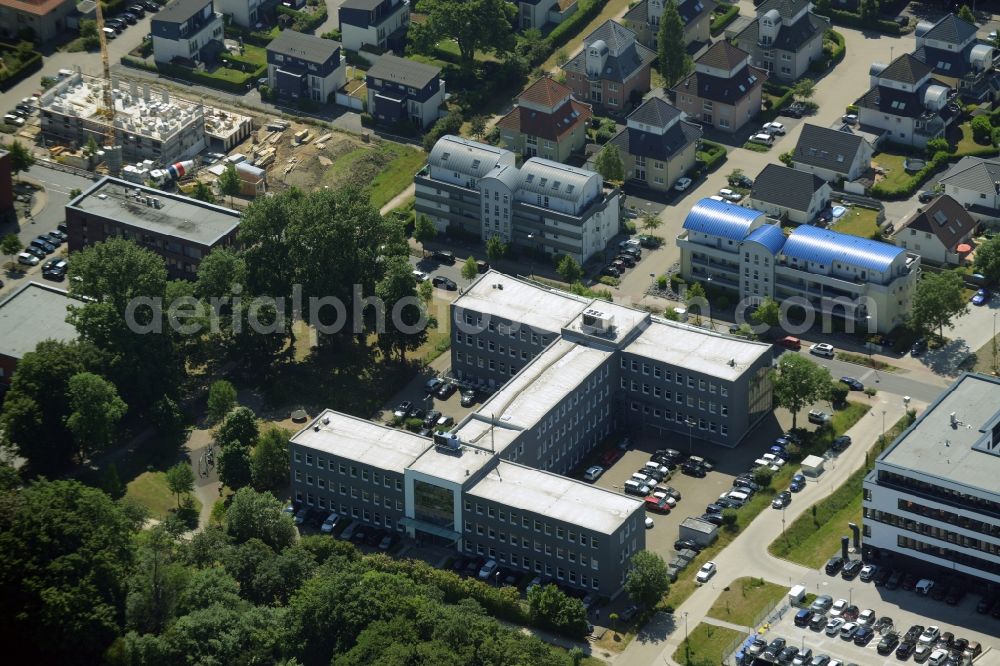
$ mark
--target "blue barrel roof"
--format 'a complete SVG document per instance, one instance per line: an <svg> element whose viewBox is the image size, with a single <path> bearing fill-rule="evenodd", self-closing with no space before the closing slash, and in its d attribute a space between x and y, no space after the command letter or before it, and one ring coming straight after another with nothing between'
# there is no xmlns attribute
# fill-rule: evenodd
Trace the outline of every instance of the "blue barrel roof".
<svg viewBox="0 0 1000 666"><path fill-rule="evenodd" d="M747 234L752 223L763 214L762 212L729 203L708 198L703 198L694 204L684 221L683 228L729 239L742 241Z"/></svg>
<svg viewBox="0 0 1000 666"><path fill-rule="evenodd" d="M785 256L829 266L836 261L869 270L884 271L889 269L894 259L906 250L889 244L807 225L801 225L792 232L785 242L782 252Z"/></svg>
<svg viewBox="0 0 1000 666"><path fill-rule="evenodd" d="M765 224L752 231L745 241L755 241L767 247L773 255L779 254L786 240L785 236L779 225Z"/></svg>

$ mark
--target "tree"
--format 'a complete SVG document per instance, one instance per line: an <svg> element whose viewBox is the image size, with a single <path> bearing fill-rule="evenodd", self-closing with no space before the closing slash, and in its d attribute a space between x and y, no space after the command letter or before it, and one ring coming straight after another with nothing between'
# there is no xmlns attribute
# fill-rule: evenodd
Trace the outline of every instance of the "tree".
<svg viewBox="0 0 1000 666"><path fill-rule="evenodd" d="M986 277L989 282L995 284L1000 282L1000 236L995 236L981 243L976 250L974 265L975 271Z"/></svg>
<svg viewBox="0 0 1000 666"><path fill-rule="evenodd" d="M645 608L652 608L661 600L668 590L670 581L666 563L660 555L651 551L639 551L632 557L624 586L624 590L635 603Z"/></svg>
<svg viewBox="0 0 1000 666"><path fill-rule="evenodd" d="M973 135L974 141L980 144L987 144L991 142L992 138L992 126L988 116L976 116L971 120L970 125Z"/></svg>
<svg viewBox="0 0 1000 666"><path fill-rule="evenodd" d="M756 310L752 313L750 318L755 324L762 325L766 325L773 328L779 325L781 316L780 305L772 297L766 297L758 306Z"/></svg>
<svg viewBox="0 0 1000 666"><path fill-rule="evenodd" d="M499 236L495 235L489 238L486 244L487 256L491 262L495 262L504 257L507 252L507 245L501 240Z"/></svg>
<svg viewBox="0 0 1000 666"><path fill-rule="evenodd" d="M506 0L421 0L420 10L427 18L422 24L413 23L414 33L410 38L412 43L426 49L428 45L435 44L442 39L450 39L456 41L459 51L461 64L466 68L474 63L475 52L503 54L511 52L516 44L514 25L517 15L517 8Z"/></svg>
<svg viewBox="0 0 1000 666"><path fill-rule="evenodd" d="M125 584L133 559L133 536L138 528L121 507L102 491L74 481L54 481L38 480L5 499L0 540L0 594L6 603L0 605L0 637L19 654L30 654L41 663L102 663L102 655L119 633L119 622L124 610Z"/></svg>
<svg viewBox="0 0 1000 666"><path fill-rule="evenodd" d="M211 422L220 422L237 405L237 393L235 387L229 382L225 380L217 380L210 387L207 402L208 415Z"/></svg>
<svg viewBox="0 0 1000 666"><path fill-rule="evenodd" d="M376 286L375 295L385 304L387 316L384 326L376 327L378 335L377 343L385 358L391 358L394 351L398 356L398 360L404 363L406 352L415 350L426 340L428 327L431 323L426 316L424 305L417 297L415 282L412 275L412 268L407 259L401 256L393 256L383 261L383 276Z"/></svg>
<svg viewBox="0 0 1000 666"><path fill-rule="evenodd" d="M934 273L925 272L918 283L912 305L912 321L925 330L938 329L940 339L944 339L943 328L951 325L953 318L968 313L968 306L963 293L963 280L957 273L950 272Z"/></svg>
<svg viewBox="0 0 1000 666"><path fill-rule="evenodd" d="M71 411L66 421L67 427L74 435L81 462L94 452L110 445L118 423L127 411L127 405L119 396L114 385L98 375L88 372L82 372L71 377L67 386L67 390Z"/></svg>
<svg viewBox="0 0 1000 666"><path fill-rule="evenodd" d="M721 516L722 522L722 526L729 531L736 531L738 528L738 514L735 509L727 508L723 510Z"/></svg>
<svg viewBox="0 0 1000 666"><path fill-rule="evenodd" d="M561 276L564 281L571 284L581 281L583 274L583 270L577 261L571 255L564 255L560 260L556 268L557 273Z"/></svg>
<svg viewBox="0 0 1000 666"><path fill-rule="evenodd" d="M623 164L619 152L615 146L608 145L599 153L594 163L595 169L605 180L612 182L623 182L625 176Z"/></svg>
<svg viewBox="0 0 1000 666"><path fill-rule="evenodd" d="M739 168L735 168L727 175L727 181L730 186L735 186L739 184L742 180L745 174L744 170Z"/></svg>
<svg viewBox="0 0 1000 666"><path fill-rule="evenodd" d="M818 365L803 356L791 354L782 354L776 368L771 373L775 405L790 410L793 416L793 430L796 426L798 413L803 407L819 400L827 398L832 380L829 369Z"/></svg>
<svg viewBox="0 0 1000 666"><path fill-rule="evenodd" d="M481 141L486 134L487 129L486 127L487 117L480 115L475 115L469 121L470 125L469 132L471 136L477 140Z"/></svg>
<svg viewBox="0 0 1000 666"><path fill-rule="evenodd" d="M975 25L976 21L974 15L968 6L963 4L960 9L958 13L958 17L974 25Z"/></svg>
<svg viewBox="0 0 1000 666"><path fill-rule="evenodd" d="M290 433L283 429L272 425L261 434L251 456L251 475L254 488L259 491L271 491L281 495L289 482L289 471L288 444Z"/></svg>
<svg viewBox="0 0 1000 666"><path fill-rule="evenodd" d="M21 251L21 244L17 234L9 234L0 239L0 254L12 257Z"/></svg>
<svg viewBox="0 0 1000 666"><path fill-rule="evenodd" d="M417 216L413 234L414 239L421 244L422 248L426 251L425 244L436 237L437 233L437 229L433 221L423 214Z"/></svg>
<svg viewBox="0 0 1000 666"><path fill-rule="evenodd" d="M20 141L15 139L11 144L8 149L11 159L11 170L15 178L22 172L29 170L35 164L35 159L33 153Z"/></svg>
<svg viewBox="0 0 1000 666"><path fill-rule="evenodd" d="M586 610L580 600L567 595L554 584L536 585L528 590L527 597L531 619L543 627L566 632L580 636L585 635L587 622Z"/></svg>
<svg viewBox="0 0 1000 666"><path fill-rule="evenodd" d="M461 272L463 279L470 281L474 279L478 274L478 267L475 259L471 256L469 256L462 265Z"/></svg>
<svg viewBox="0 0 1000 666"><path fill-rule="evenodd" d="M795 83L792 88L794 97L801 99L808 99L813 96L815 89L815 83L812 79L804 78Z"/></svg>
<svg viewBox="0 0 1000 666"><path fill-rule="evenodd" d="M657 66L666 83L667 89L678 82L691 70L691 58L686 52L683 31L683 23L676 6L674 2L667 2L660 20L658 36L658 57Z"/></svg>
<svg viewBox="0 0 1000 666"><path fill-rule="evenodd" d="M235 447L249 451L260 435L256 417L253 411L247 407L241 406L235 408L228 412L215 434L215 443L223 448Z"/></svg>
<svg viewBox="0 0 1000 666"><path fill-rule="evenodd" d="M651 213L647 212L642 214L641 219L641 227L644 231L651 232L662 226L662 220L657 216Z"/></svg>
<svg viewBox="0 0 1000 666"><path fill-rule="evenodd" d="M171 493L176 496L178 510L181 506L181 499L182 495L187 495L194 491L194 484L195 480L194 473L189 463L182 461L169 468L166 473L166 482Z"/></svg>
<svg viewBox="0 0 1000 666"><path fill-rule="evenodd" d="M762 488L766 488L770 487L774 474L767 466L759 466L753 470L753 481Z"/></svg>
<svg viewBox="0 0 1000 666"><path fill-rule="evenodd" d="M277 552L294 543L296 533L292 517L282 511L282 503L269 492L259 493L249 488L244 488L237 491L234 495L226 515L226 530L230 537L238 544L245 542L252 538L258 538Z"/></svg>
<svg viewBox="0 0 1000 666"><path fill-rule="evenodd" d="M240 193L241 185L241 180L236 170L235 164L230 163L218 178L217 183L219 191L222 196L228 196L230 208L233 208L233 197Z"/></svg>
<svg viewBox="0 0 1000 666"><path fill-rule="evenodd" d="M190 195L193 198L209 203L215 203L216 200L211 188L208 184L202 181L197 181Z"/></svg>
<svg viewBox="0 0 1000 666"><path fill-rule="evenodd" d="M861 3L860 11L863 21L867 22L871 22L878 19L880 8L880 0L862 0Z"/></svg>

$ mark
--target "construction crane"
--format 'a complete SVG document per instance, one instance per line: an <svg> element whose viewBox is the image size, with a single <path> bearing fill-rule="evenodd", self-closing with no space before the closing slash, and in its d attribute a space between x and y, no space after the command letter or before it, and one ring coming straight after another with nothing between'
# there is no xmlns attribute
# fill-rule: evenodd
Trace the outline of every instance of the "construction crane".
<svg viewBox="0 0 1000 666"><path fill-rule="evenodd" d="M109 173L116 176L120 170L121 160L116 140L114 123L115 111L110 72L110 67L102 5L101 0L96 1L96 19L102 63L102 74L103 84L102 89L104 107L103 112L106 118L105 147L105 155L106 163Z"/></svg>

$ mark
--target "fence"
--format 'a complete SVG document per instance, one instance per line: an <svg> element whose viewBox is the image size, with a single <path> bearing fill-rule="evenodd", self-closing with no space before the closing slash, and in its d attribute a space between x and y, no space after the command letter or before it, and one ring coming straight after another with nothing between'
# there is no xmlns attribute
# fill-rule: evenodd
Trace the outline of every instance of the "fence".
<svg viewBox="0 0 1000 666"><path fill-rule="evenodd" d="M771 624L778 622L791 607L786 598L782 598L771 607L760 612L751 624L754 632L731 642L723 651L724 657L721 663L731 666L738 666L739 662L735 659L735 655L748 638L766 633Z"/></svg>

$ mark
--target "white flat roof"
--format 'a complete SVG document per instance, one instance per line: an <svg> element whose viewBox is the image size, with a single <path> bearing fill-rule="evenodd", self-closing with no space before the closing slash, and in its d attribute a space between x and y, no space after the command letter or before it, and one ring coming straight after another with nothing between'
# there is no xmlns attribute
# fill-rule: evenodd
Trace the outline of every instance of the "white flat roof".
<svg viewBox="0 0 1000 666"><path fill-rule="evenodd" d="M497 467L465 491L467 496L477 497L538 514L605 534L612 534L635 511L642 506L641 502L626 496L564 477L500 460Z"/></svg>
<svg viewBox="0 0 1000 666"><path fill-rule="evenodd" d="M409 466L410 470L459 484L478 471L495 457L491 451L490 423L481 420L473 413L451 432L459 436L462 442L461 448L456 451L431 447ZM497 428L491 439L496 451L502 451L520 432L507 429Z"/></svg>
<svg viewBox="0 0 1000 666"><path fill-rule="evenodd" d="M401 473L433 443L430 439L407 431L390 427L328 409L319 415L308 425L291 438L292 443L381 469Z"/></svg>
<svg viewBox="0 0 1000 666"><path fill-rule="evenodd" d="M530 428L549 412L611 356L612 352L589 347L560 338L530 363L479 408L477 412L489 419L491 414L506 427L526 429Z"/></svg>
<svg viewBox="0 0 1000 666"><path fill-rule="evenodd" d="M582 328L583 318L585 314L611 318L615 336L606 338L612 342L618 342L624 339L637 326L648 320L650 316L648 312L634 309L600 299L595 299L584 308L579 315L565 325L565 329L585 334Z"/></svg>
<svg viewBox="0 0 1000 666"><path fill-rule="evenodd" d="M85 303L71 298L67 291L31 281L19 288L0 302L0 354L17 359L34 350L39 342L50 339L69 343L77 338L77 331L67 320L70 305L81 305Z"/></svg>
<svg viewBox="0 0 1000 666"><path fill-rule="evenodd" d="M742 339L685 324L653 318L653 323L622 351L627 352L684 368L696 372L734 382L748 367L770 351L770 344Z"/></svg>
<svg viewBox="0 0 1000 666"><path fill-rule="evenodd" d="M563 327L587 307L591 300L521 280L490 269L462 295L454 301L454 306L496 316L534 328L558 333Z"/></svg>

